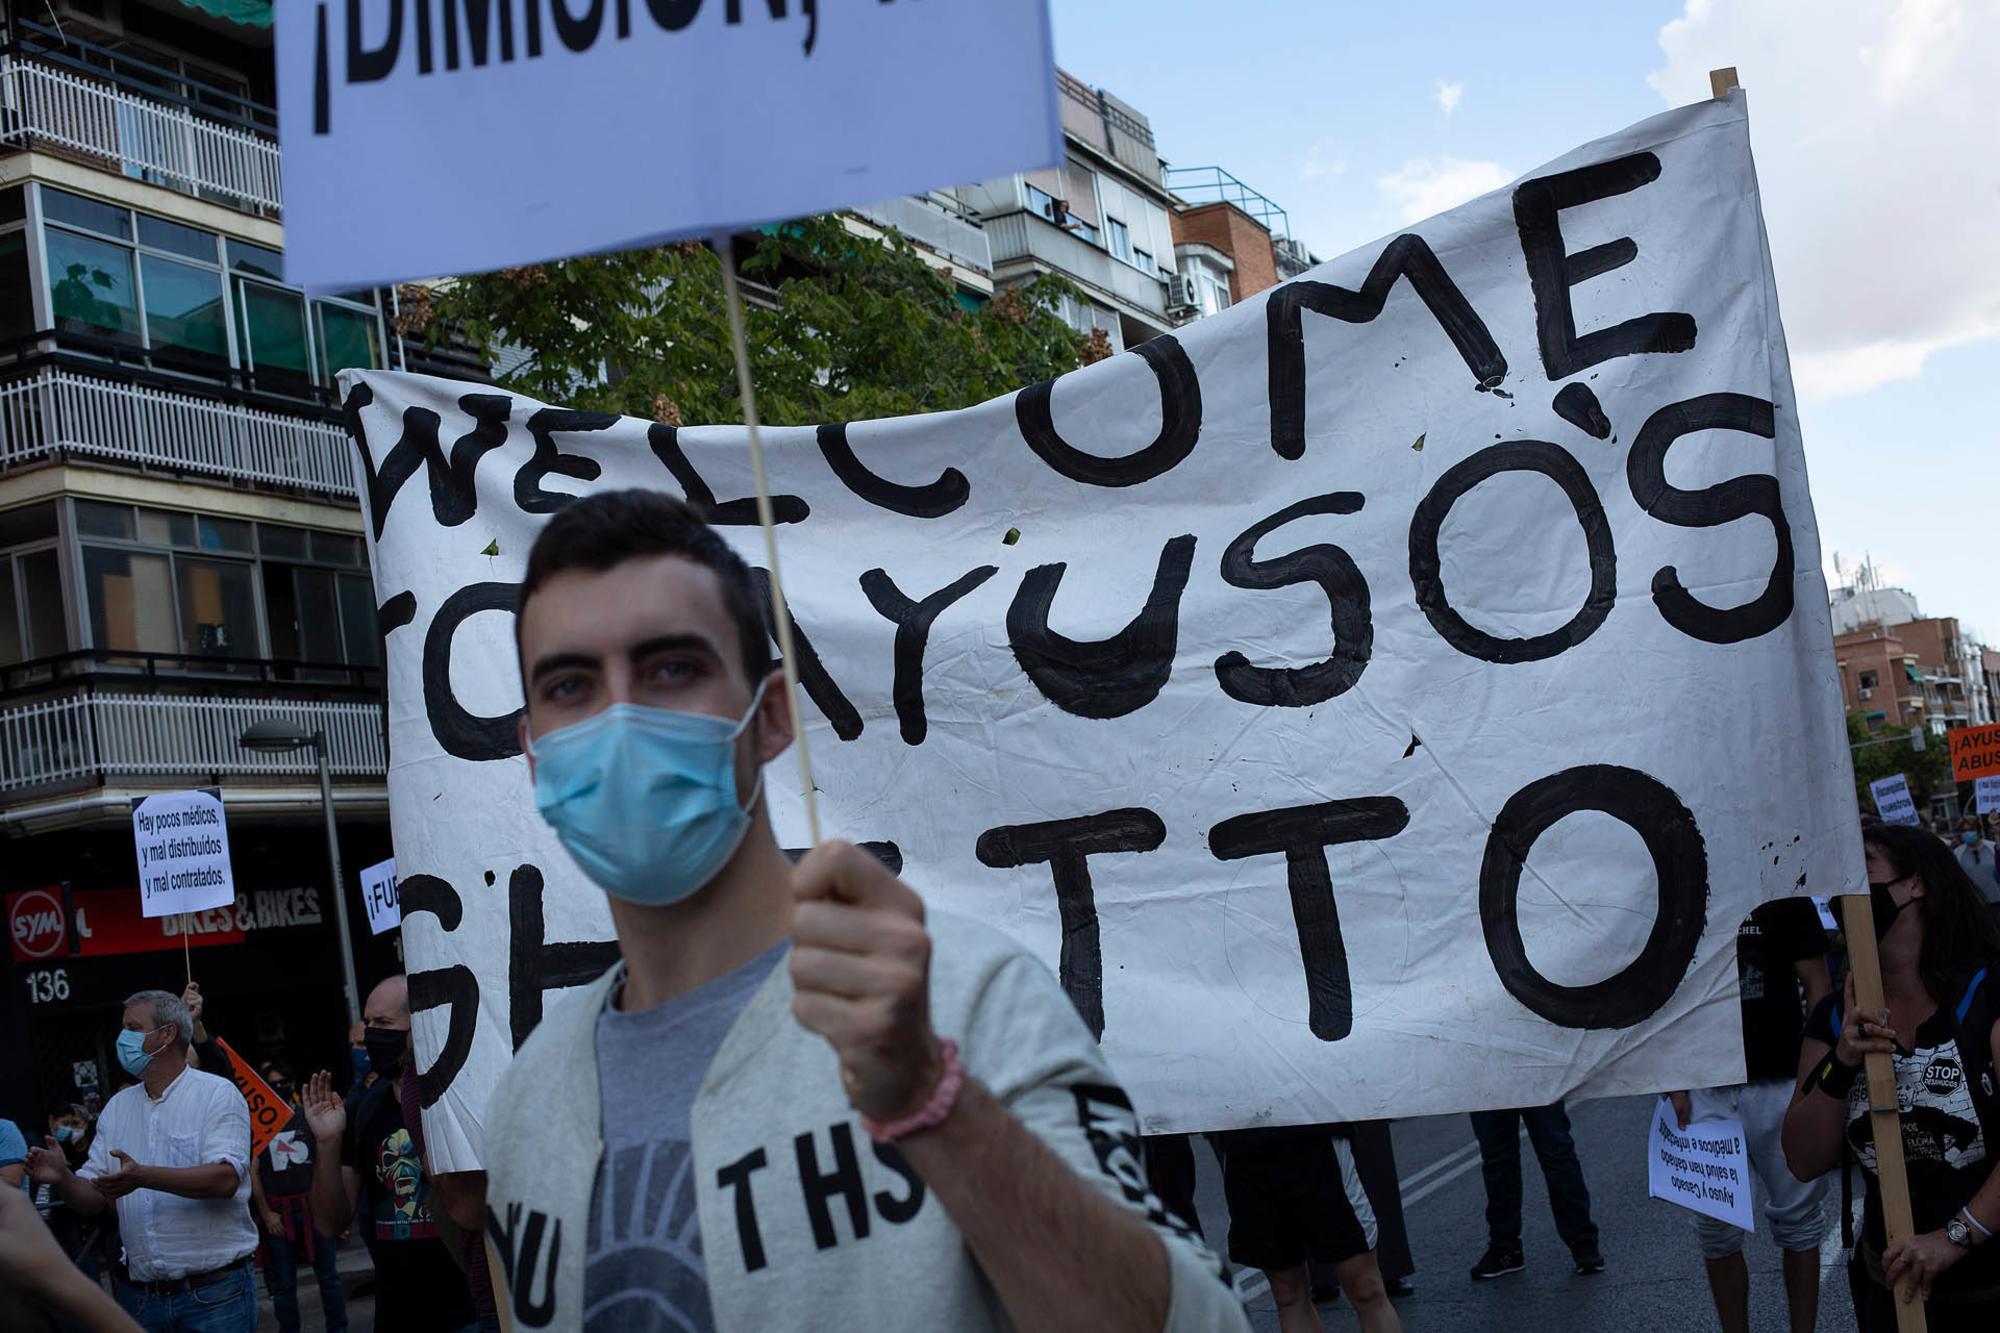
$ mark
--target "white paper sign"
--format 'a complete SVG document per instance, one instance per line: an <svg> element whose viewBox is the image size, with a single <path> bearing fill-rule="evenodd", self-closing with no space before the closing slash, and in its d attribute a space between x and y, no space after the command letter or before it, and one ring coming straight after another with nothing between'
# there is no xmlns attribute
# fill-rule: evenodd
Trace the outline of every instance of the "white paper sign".
<svg viewBox="0 0 2000 1333"><path fill-rule="evenodd" d="M224 808L220 792L214 788L155 794L132 802L132 818L144 917L153 917L206 910L234 904L235 896Z"/></svg>
<svg viewBox="0 0 2000 1333"><path fill-rule="evenodd" d="M475 0L432 7L428 0L350 0L344 7L300 2L279 6L277 45L288 280L325 290L476 271L737 229L1061 162L1063 152L1045 0L971 0L844 3L672 0L540 4L538 0Z"/></svg>
<svg viewBox="0 0 2000 1333"><path fill-rule="evenodd" d="M360 883L372 934L379 934L398 927L402 920L395 861L393 857L361 870Z"/></svg>
<svg viewBox="0 0 2000 1333"><path fill-rule="evenodd" d="M2000 812L2000 775L1975 778L1975 811L1981 814Z"/></svg>
<svg viewBox="0 0 2000 1333"><path fill-rule="evenodd" d="M1741 1121L1734 1117L1693 1122L1684 1130L1678 1128L1669 1102L1663 1097L1657 1104L1648 1145L1648 1193L1653 1198L1663 1199L1754 1233L1751 1183Z"/></svg>
<svg viewBox="0 0 2000 1333"><path fill-rule="evenodd" d="M994 922L1044 958L1093 1028L1151 1132L1419 1115L1724 1083L1741 1076L1734 932L1758 901L1860 882L1854 794L1818 545L1739 95L1666 114L1566 156L1526 180L1062 380L959 412L766 433L821 811L828 833L882 844L931 904ZM404 608L387 644L393 766L388 777L410 970L437 999L415 1016L416 1048L440 1095L426 1121L441 1170L473 1167L485 1095L544 1004L616 957L605 896L579 874L535 810L515 726L521 695L509 612L536 529L575 494L633 485L694 494L748 560L763 563L742 431L561 414L481 385L371 372L343 376L380 602ZM774 823L787 847L807 840L790 756L765 774ZM1563 252L1639 259L1588 281Z"/></svg>
<svg viewBox="0 0 2000 1333"><path fill-rule="evenodd" d="M1885 823L1920 826L1921 820L1908 787L1905 775L1900 773L1870 782L1870 789L1880 817Z"/></svg>

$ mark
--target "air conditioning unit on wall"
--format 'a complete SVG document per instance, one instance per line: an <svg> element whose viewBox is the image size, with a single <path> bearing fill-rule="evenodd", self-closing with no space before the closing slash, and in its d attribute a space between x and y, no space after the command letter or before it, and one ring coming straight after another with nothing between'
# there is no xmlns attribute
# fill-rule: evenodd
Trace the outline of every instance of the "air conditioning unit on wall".
<svg viewBox="0 0 2000 1333"><path fill-rule="evenodd" d="M1168 275L1168 284L1167 303L1170 310L1198 310L1200 305L1195 281L1192 275L1176 273Z"/></svg>

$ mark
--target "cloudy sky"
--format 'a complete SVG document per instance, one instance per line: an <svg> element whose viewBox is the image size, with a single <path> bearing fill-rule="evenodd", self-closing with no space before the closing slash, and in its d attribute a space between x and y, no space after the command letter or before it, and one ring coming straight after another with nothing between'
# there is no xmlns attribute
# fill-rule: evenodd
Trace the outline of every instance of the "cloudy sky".
<svg viewBox="0 0 2000 1333"><path fill-rule="evenodd" d="M1569 148L1708 93L1708 70L1733 64L1750 98L1752 133L1830 580L1834 552L1850 569L1865 555L1934 615L1955 615L2000 647L2000 271L2000 171L1993 83L2000 77L2000 5L1990 0L1567 0L1413 0L1398 4L1299 0L1052 0L1058 62L1148 114L1161 152L1176 166L1221 165L1288 209L1294 235L1327 258L1501 185Z"/></svg>

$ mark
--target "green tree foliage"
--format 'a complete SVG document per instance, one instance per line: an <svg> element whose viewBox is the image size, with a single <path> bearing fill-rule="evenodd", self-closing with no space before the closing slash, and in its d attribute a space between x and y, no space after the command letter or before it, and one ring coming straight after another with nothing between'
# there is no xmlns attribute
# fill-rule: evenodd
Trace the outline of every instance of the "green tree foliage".
<svg viewBox="0 0 2000 1333"><path fill-rule="evenodd" d="M743 278L776 293L771 309L753 303L745 320L761 418L770 425L805 425L895 416L968 406L1078 367L1086 342L1054 313L1069 283L1047 277L1007 290L975 312L960 302L950 279L931 267L899 232L882 242L851 232L836 216L810 218L756 235L740 260ZM529 358L500 381L505 387L551 403L691 425L735 423L742 419L716 254L703 244L686 244L573 259L479 275L436 288L410 322L427 325L433 339L452 329L480 346L526 348Z"/></svg>
<svg viewBox="0 0 2000 1333"><path fill-rule="evenodd" d="M1869 733L1863 712L1848 710L1846 718L1850 744L1863 741L1880 742L1858 746L1852 750L1858 802L1863 813L1875 813L1869 783L1899 773L1905 774L1918 811L1928 816L1932 794L1950 791L1952 786L1949 761L1942 737L1926 736L1926 747L1919 752L1909 742L1906 730Z"/></svg>

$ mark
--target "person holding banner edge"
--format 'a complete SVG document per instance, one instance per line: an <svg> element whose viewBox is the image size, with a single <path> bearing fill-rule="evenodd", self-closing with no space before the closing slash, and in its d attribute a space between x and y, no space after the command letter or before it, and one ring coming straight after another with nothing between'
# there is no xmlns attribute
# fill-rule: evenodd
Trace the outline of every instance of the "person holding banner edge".
<svg viewBox="0 0 2000 1333"><path fill-rule="evenodd" d="M1147 1189L1134 1112L1052 974L999 933L935 912L876 858L847 842L825 842L793 866L770 831L760 772L792 743L791 719L774 681L764 608L746 564L689 507L660 493L624 490L575 501L548 522L530 554L515 622L526 696L521 732L540 809L579 866L608 895L623 962L556 1005L519 1052L489 1103L486 1219L515 1319L565 1328L623 1328L642 1311L668 1309L688 1328L775 1330L857 1326L892 1312L907 1326L965 1329L1247 1329L1223 1266ZM665 1212L620 1207L640 1180L673 1181Z"/></svg>
<svg viewBox="0 0 2000 1333"><path fill-rule="evenodd" d="M1884 1008L1857 1009L1851 973L1843 997L1828 996L1807 1021L1794 1094L1783 1125L1785 1155L1793 1175L1813 1180L1839 1166L1844 1149L1853 1149L1867 1179L1865 1223L1848 1269L1858 1328L1864 1333L1896 1328L1894 1288L1907 1277L1914 1280L1903 1299L1923 1300L1931 1333L1989 1332L2000 1317L2000 1180L2000 1102L1993 1086L2000 1045L2000 935L1975 888L1941 841L1922 829L1878 824L1863 827L1873 920L1879 942ZM1916 1234L1887 1246L1862 1061L1873 1052L1888 1054L1894 1065Z"/></svg>

